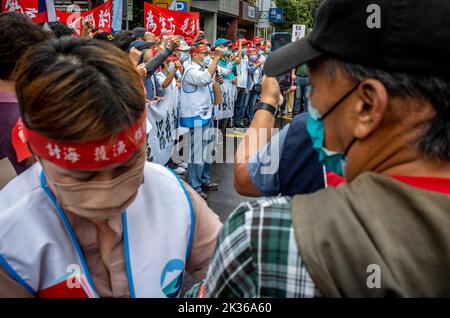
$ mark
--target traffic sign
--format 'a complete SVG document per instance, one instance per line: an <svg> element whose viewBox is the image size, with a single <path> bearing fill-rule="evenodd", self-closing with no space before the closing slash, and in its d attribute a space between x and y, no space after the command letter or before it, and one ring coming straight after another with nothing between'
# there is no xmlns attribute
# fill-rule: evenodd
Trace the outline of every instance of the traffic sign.
<svg viewBox="0 0 450 318"><path fill-rule="evenodd" d="M178 0L176 4L176 11L188 12L189 10L189 5L187 1L180 1Z"/></svg>
<svg viewBox="0 0 450 318"><path fill-rule="evenodd" d="M268 19L269 17L269 11L259 11L259 19Z"/></svg>
<svg viewBox="0 0 450 318"><path fill-rule="evenodd" d="M284 22L284 9L282 8L271 8L269 12L269 21L272 23L280 23Z"/></svg>
<svg viewBox="0 0 450 318"><path fill-rule="evenodd" d="M176 2L175 11L188 12L190 11L190 0L177 0ZM168 9L169 9L172 4L173 4L174 0L155 0L153 3L158 6Z"/></svg>

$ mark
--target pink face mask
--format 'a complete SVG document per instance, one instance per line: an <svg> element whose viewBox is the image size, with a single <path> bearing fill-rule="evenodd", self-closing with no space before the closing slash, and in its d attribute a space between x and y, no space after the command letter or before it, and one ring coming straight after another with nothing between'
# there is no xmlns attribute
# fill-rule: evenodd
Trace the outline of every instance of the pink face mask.
<svg viewBox="0 0 450 318"><path fill-rule="evenodd" d="M249 59L250 59L251 62L255 62L257 59L258 58L257 55L250 55Z"/></svg>

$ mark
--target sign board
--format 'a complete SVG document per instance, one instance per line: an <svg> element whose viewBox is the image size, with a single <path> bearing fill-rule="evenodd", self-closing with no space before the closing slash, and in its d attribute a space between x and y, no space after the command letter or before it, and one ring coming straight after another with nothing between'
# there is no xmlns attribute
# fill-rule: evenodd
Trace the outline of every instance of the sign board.
<svg viewBox="0 0 450 318"><path fill-rule="evenodd" d="M259 12L260 12L259 16L258 27L262 28L264 27L268 27L270 26L269 19L269 11L272 5L272 0L259 0L258 4L259 6Z"/></svg>
<svg viewBox="0 0 450 318"><path fill-rule="evenodd" d="M284 20L284 9L282 8L271 8L269 12L269 21L272 23L282 23Z"/></svg>
<svg viewBox="0 0 450 318"><path fill-rule="evenodd" d="M176 6L176 11L187 12L189 11L189 5L187 1L177 1Z"/></svg>
<svg viewBox="0 0 450 318"><path fill-rule="evenodd" d="M248 8L247 14L249 18L250 18L254 19L255 17L255 7L249 5Z"/></svg>
<svg viewBox="0 0 450 318"><path fill-rule="evenodd" d="M306 27L305 25L301 25L295 24L293 25L292 26L292 42L294 42L305 37L306 33Z"/></svg>
<svg viewBox="0 0 450 318"><path fill-rule="evenodd" d="M133 21L133 0L127 0L127 11L126 20L131 21Z"/></svg>
<svg viewBox="0 0 450 318"><path fill-rule="evenodd" d="M175 11L185 12L189 12L190 10L190 0L177 0L176 3L176 9ZM160 7L167 9L169 9L171 5L173 2L173 0L157 0L152 2L154 3L154 4Z"/></svg>

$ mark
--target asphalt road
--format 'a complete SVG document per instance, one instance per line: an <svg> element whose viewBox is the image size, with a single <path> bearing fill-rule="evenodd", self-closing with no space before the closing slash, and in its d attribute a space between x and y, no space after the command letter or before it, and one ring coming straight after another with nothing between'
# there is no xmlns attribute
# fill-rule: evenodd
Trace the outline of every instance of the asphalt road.
<svg viewBox="0 0 450 318"><path fill-rule="evenodd" d="M216 163L212 165L211 174L211 181L219 184L219 188L218 191L208 192L208 204L215 213L218 214L222 222L224 222L237 206L241 203L253 199L251 198L242 196L235 191L233 183L234 175L234 167L232 163ZM233 142L233 138L227 138L226 142ZM237 138L234 141L240 142L241 139Z"/></svg>
<svg viewBox="0 0 450 318"><path fill-rule="evenodd" d="M208 192L208 204L213 211L217 214L223 223L240 203L251 200L252 198L239 195L235 190L233 185L234 171L233 163L213 163L211 171L211 181L219 184L219 187L217 191ZM236 134L228 135L224 141L226 143L234 143L234 150L242 139L243 133L236 132ZM181 291L182 296L195 282L186 271L185 273Z"/></svg>
<svg viewBox="0 0 450 318"><path fill-rule="evenodd" d="M232 163L215 163L212 167L212 182L217 182L219 185L219 191L208 193L208 204L219 216L223 223L231 213L240 203L255 199L249 197L241 196L235 191L233 183L234 173L234 168ZM226 143L234 142L234 149L236 150L238 145L241 141L245 131L241 129L235 129L233 134L229 132L226 136ZM279 128L283 127L289 124L292 119L291 115L280 118L277 118L275 126Z"/></svg>
<svg viewBox="0 0 450 318"><path fill-rule="evenodd" d="M233 183L234 175L234 168L232 163L213 163L211 171L211 181L219 184L219 188L218 191L208 192L208 204L215 213L219 216L221 221L225 222L228 217L240 203L253 200L256 198L253 198L242 196L235 191ZM226 135L225 143L234 143L234 148L235 150L242 139L244 132L243 130L235 130L235 132ZM195 283L188 273L185 274L181 294L182 295ZM281 127L287 125L291 119L290 117L284 117L283 120L277 118L276 126Z"/></svg>

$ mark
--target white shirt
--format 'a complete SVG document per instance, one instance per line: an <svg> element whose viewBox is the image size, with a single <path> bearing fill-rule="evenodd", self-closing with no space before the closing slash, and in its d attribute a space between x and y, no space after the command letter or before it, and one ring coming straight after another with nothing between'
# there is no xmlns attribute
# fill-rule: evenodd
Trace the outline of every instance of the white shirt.
<svg viewBox="0 0 450 318"><path fill-rule="evenodd" d="M248 72L248 67L249 61L247 56L242 56L240 63L239 65L238 63L236 67L237 71L237 86L240 88L247 88Z"/></svg>
<svg viewBox="0 0 450 318"><path fill-rule="evenodd" d="M192 86L207 86L212 83L212 77L208 70L204 68L198 64L192 61L192 62L186 65L186 69L190 67L190 72L185 72L183 80L184 84ZM197 67L192 67L192 66L196 66Z"/></svg>

